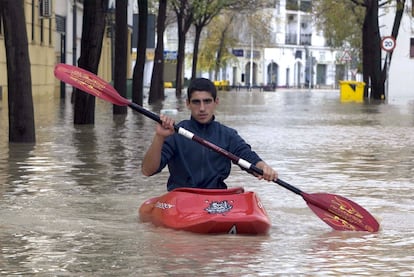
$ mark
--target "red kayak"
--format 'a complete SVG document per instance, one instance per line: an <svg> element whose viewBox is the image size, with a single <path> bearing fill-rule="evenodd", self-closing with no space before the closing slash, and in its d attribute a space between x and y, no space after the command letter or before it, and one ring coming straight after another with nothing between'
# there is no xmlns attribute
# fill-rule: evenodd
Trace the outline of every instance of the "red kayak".
<svg viewBox="0 0 414 277"><path fill-rule="evenodd" d="M252 191L247 192L241 187L227 189L209 189L179 188L169 192L161 196L149 199L142 204L139 210L139 215L142 222L152 222L154 225L198 233L221 234L225 233L232 234L267 234L271 225L270 221L264 208L257 195Z"/></svg>

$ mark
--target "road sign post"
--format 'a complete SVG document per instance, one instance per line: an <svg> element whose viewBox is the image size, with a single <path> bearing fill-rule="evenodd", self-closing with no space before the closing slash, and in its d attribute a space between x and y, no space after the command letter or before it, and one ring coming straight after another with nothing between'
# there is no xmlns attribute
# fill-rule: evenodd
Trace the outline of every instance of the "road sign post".
<svg viewBox="0 0 414 277"><path fill-rule="evenodd" d="M388 98L389 74L389 70L391 55L396 46L396 41L394 37L390 36L386 36L382 38L381 43L381 48L385 51L387 52L385 59L386 73L386 74L385 95L382 96L383 100L384 98Z"/></svg>
<svg viewBox="0 0 414 277"><path fill-rule="evenodd" d="M352 61L352 57L349 51L347 50L345 50L341 58L341 61L344 63L346 63L346 69L345 67L346 73L346 79L349 79L349 73L348 75L349 71L348 73L350 66L350 62Z"/></svg>

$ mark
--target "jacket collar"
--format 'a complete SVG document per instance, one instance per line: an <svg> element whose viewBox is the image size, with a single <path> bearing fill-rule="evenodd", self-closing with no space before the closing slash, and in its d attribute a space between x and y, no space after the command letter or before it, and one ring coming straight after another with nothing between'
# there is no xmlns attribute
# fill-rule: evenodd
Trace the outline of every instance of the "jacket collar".
<svg viewBox="0 0 414 277"><path fill-rule="evenodd" d="M212 119L207 123L201 123L196 120L191 116L191 120L194 124L195 125L199 128L205 128L210 126L215 120L215 115L213 115Z"/></svg>

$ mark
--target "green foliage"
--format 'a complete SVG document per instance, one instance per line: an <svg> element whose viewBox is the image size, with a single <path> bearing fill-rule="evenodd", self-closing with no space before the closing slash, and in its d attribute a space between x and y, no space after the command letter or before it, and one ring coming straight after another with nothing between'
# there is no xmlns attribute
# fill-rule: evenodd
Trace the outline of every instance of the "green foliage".
<svg viewBox="0 0 414 277"><path fill-rule="evenodd" d="M224 66L231 60L236 58L227 50L232 48L235 45L236 41L231 35L228 31L233 19L231 15L227 14L223 14L214 18L212 22L208 26L206 32L205 39L202 40L198 62L197 68L204 71L210 71L214 70L218 62L220 63L220 66ZM223 49L222 54L220 61L217 60L217 52Z"/></svg>
<svg viewBox="0 0 414 277"><path fill-rule="evenodd" d="M272 29L268 26L272 18L272 14L268 12L268 7L274 7L274 2L267 0L197 0L192 2L193 22L194 26L199 27L207 26L202 35L200 43L200 50L197 61L197 70L210 71L218 72L219 68L224 66L231 60L237 60L232 54L230 49L236 45L250 40L251 35L261 44L266 44L272 36Z"/></svg>
<svg viewBox="0 0 414 277"><path fill-rule="evenodd" d="M260 45L264 48L273 42L271 40L274 35L274 31L271 26L273 18L273 9L264 9L241 17L239 15L237 20L246 21L247 25L244 31L243 30L239 30L236 23L235 30L241 34L242 34L242 41L249 37L250 42L250 36L252 35L256 45Z"/></svg>
<svg viewBox="0 0 414 277"><path fill-rule="evenodd" d="M313 0L313 11L318 28L324 32L324 35L328 42L328 45L334 48L338 48L345 47L355 49L362 49L362 27L365 14L365 8L350 0Z"/></svg>

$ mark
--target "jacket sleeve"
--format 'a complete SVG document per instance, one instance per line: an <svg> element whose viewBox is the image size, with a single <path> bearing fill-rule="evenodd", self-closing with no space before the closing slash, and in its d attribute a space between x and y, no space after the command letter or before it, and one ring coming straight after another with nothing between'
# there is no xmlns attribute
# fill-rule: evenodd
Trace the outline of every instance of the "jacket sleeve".
<svg viewBox="0 0 414 277"><path fill-rule="evenodd" d="M238 134L236 130L229 128L229 133L231 137L230 150L230 152L239 157L255 165L257 162L262 161L262 160L256 152L252 150L250 145Z"/></svg>
<svg viewBox="0 0 414 277"><path fill-rule="evenodd" d="M166 166L171 158L172 157L173 157L175 150L175 142L174 137L179 134L175 134L173 135L168 137L165 141L162 148L161 156L161 160L160 165L158 169L154 174L161 172Z"/></svg>

